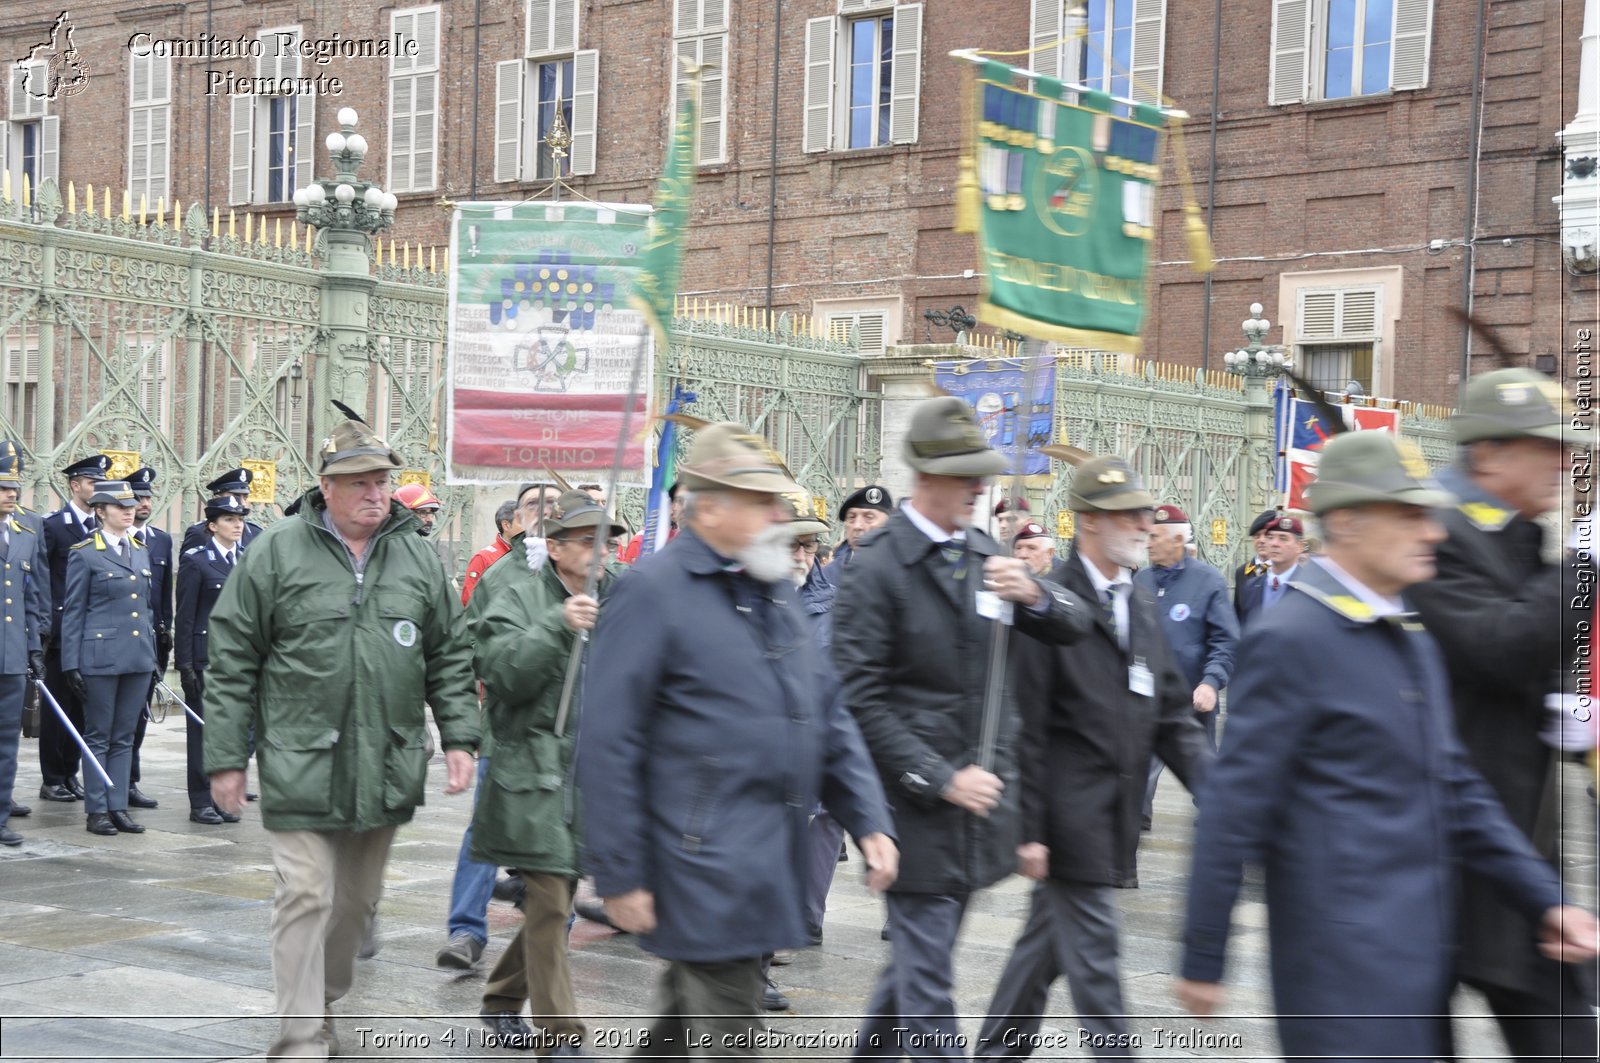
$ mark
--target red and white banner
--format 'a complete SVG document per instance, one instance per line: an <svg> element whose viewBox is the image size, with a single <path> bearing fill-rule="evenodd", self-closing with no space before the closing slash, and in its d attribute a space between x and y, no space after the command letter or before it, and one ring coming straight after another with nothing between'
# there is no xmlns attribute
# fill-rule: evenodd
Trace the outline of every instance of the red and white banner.
<svg viewBox="0 0 1600 1063"><path fill-rule="evenodd" d="M1308 510L1304 496L1305 488L1315 481L1321 449L1334 434L1312 402L1298 398L1291 400L1288 442L1285 453L1288 475L1285 508L1291 510ZM1397 409L1344 405L1338 407L1348 429L1399 432L1400 415Z"/></svg>

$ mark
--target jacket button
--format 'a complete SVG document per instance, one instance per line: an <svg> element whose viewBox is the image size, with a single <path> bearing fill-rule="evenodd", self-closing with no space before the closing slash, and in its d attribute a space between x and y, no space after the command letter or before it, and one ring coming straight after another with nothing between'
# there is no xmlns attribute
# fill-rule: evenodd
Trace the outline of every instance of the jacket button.
<svg viewBox="0 0 1600 1063"><path fill-rule="evenodd" d="M4 581L4 585L8 587L12 585L12 580L11 582L9 579Z"/></svg>
<svg viewBox="0 0 1600 1063"><path fill-rule="evenodd" d="M139 612L132 612L131 618L137 619L139 616ZM137 634L137 632L134 633Z"/></svg>
<svg viewBox="0 0 1600 1063"><path fill-rule="evenodd" d="M129 576L130 581L133 581L137 579L137 577L133 575Z"/></svg>
<svg viewBox="0 0 1600 1063"><path fill-rule="evenodd" d="M103 634L97 632L96 634L96 638L103 638Z"/></svg>
<svg viewBox="0 0 1600 1063"><path fill-rule="evenodd" d="M132 593L131 597L133 600L137 600L139 596L136 592Z"/></svg>
<svg viewBox="0 0 1600 1063"><path fill-rule="evenodd" d="M141 633L135 629L132 633L132 637L138 638Z"/></svg>

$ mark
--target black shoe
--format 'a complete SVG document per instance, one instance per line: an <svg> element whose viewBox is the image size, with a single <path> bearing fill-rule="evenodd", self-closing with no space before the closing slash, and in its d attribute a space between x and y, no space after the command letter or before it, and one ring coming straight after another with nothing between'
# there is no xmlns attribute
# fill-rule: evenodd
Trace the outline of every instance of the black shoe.
<svg viewBox="0 0 1600 1063"><path fill-rule="evenodd" d="M41 786L39 796L43 801L64 802L70 803L79 799L67 786L60 784L46 784Z"/></svg>
<svg viewBox="0 0 1600 1063"><path fill-rule="evenodd" d="M191 822L209 825L222 825L225 821L214 807L207 806L205 807L192 809L189 816Z"/></svg>
<svg viewBox="0 0 1600 1063"><path fill-rule="evenodd" d="M823 942L823 930L821 926L817 925L808 925L808 932L811 946L821 946Z"/></svg>
<svg viewBox="0 0 1600 1063"><path fill-rule="evenodd" d="M91 833L104 836L113 836L120 833L108 814L102 813L95 814L91 813L86 816L86 830Z"/></svg>
<svg viewBox="0 0 1600 1063"><path fill-rule="evenodd" d="M227 812L213 806L213 809L224 823L236 823L241 821L241 816Z"/></svg>
<svg viewBox="0 0 1600 1063"><path fill-rule="evenodd" d="M880 940L889 941L891 936L889 923L886 921L880 932Z"/></svg>
<svg viewBox="0 0 1600 1063"><path fill-rule="evenodd" d="M767 1011L786 1011L791 1009L791 1002L777 988L770 979L768 979L758 999L758 1004L761 1009Z"/></svg>
<svg viewBox="0 0 1600 1063"><path fill-rule="evenodd" d="M11 818L25 818L31 815L32 811L30 806L13 803L10 815Z"/></svg>
<svg viewBox="0 0 1600 1063"><path fill-rule="evenodd" d="M493 899L515 904L525 899L526 885L519 875L500 877L495 881L492 891Z"/></svg>
<svg viewBox="0 0 1600 1063"><path fill-rule="evenodd" d="M601 902L596 900L575 901L574 908L575 913L582 918L608 927L621 933L625 933L607 915Z"/></svg>
<svg viewBox="0 0 1600 1063"><path fill-rule="evenodd" d="M840 863L849 862L847 843L841 842L839 855L836 862Z"/></svg>
<svg viewBox="0 0 1600 1063"><path fill-rule="evenodd" d="M143 793L137 786L133 784L130 788L128 795L128 805L143 809L153 809L158 807L159 803L156 799L151 798Z"/></svg>
<svg viewBox="0 0 1600 1063"><path fill-rule="evenodd" d="M127 833L143 833L146 828L142 825L132 820L126 810L109 811L109 819L118 832Z"/></svg>
<svg viewBox="0 0 1600 1063"><path fill-rule="evenodd" d="M85 792L83 786L76 776L73 776L68 778L65 784L66 788L70 791L76 800L83 800L85 797Z"/></svg>
<svg viewBox="0 0 1600 1063"><path fill-rule="evenodd" d="M0 845L13 847L20 846L23 840L21 835L13 831L7 826L0 826Z"/></svg>
<svg viewBox="0 0 1600 1063"><path fill-rule="evenodd" d="M533 1029L518 1013L508 1012L480 1013L480 1019L489 1029L499 1047L523 1050L532 1050L535 1046Z"/></svg>
<svg viewBox="0 0 1600 1063"><path fill-rule="evenodd" d="M1150 832L1152 829L1152 819L1149 817L1142 817L1141 822L1141 832Z"/></svg>
<svg viewBox="0 0 1600 1063"><path fill-rule="evenodd" d="M259 794L247 791L245 795L245 800L248 802L256 802L259 798Z"/></svg>

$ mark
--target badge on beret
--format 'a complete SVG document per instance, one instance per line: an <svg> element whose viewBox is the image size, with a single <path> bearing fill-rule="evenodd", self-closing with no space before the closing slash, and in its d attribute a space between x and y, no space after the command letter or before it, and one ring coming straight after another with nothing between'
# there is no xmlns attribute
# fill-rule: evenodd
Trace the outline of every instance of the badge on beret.
<svg viewBox="0 0 1600 1063"><path fill-rule="evenodd" d="M1186 620L1191 614L1190 606L1185 603L1176 603L1169 609L1169 618L1175 622L1181 622Z"/></svg>
<svg viewBox="0 0 1600 1063"><path fill-rule="evenodd" d="M418 630L415 624L409 620L401 620L396 622L392 630L395 642L402 647L409 648L416 644L418 636Z"/></svg>
<svg viewBox="0 0 1600 1063"><path fill-rule="evenodd" d="M1128 482L1127 474L1123 470L1112 468L1101 473L1097 478L1098 482L1104 484L1123 484Z"/></svg>
<svg viewBox="0 0 1600 1063"><path fill-rule="evenodd" d="M870 505L879 505L883 504L884 498L884 493L879 487L869 487L864 494L864 500Z"/></svg>

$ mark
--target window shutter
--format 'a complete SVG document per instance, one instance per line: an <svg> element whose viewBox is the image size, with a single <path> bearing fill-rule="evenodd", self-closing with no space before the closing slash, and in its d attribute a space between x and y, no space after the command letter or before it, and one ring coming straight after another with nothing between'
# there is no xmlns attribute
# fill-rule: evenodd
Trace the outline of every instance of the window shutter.
<svg viewBox="0 0 1600 1063"><path fill-rule="evenodd" d="M1337 321L1338 291L1308 291L1302 290L1299 294L1299 327L1296 339L1302 342L1313 341L1330 341L1338 338Z"/></svg>
<svg viewBox="0 0 1600 1063"><path fill-rule="evenodd" d="M552 0L553 9L552 20L552 49L561 53L576 52L579 38L579 11L578 0Z"/></svg>
<svg viewBox="0 0 1600 1063"><path fill-rule="evenodd" d="M728 0L700 0L700 29L706 32L726 29L728 22Z"/></svg>
<svg viewBox="0 0 1600 1063"><path fill-rule="evenodd" d="M416 21L418 13L416 9L396 11L391 14L391 39L398 45L407 40L416 38ZM411 72L416 68L415 57L408 55L402 47L397 47L391 59L391 75Z"/></svg>
<svg viewBox="0 0 1600 1063"><path fill-rule="evenodd" d="M129 131L129 185L131 200L136 208L141 193L146 191L150 174L151 133L150 126L152 108L140 107L130 110Z"/></svg>
<svg viewBox="0 0 1600 1063"><path fill-rule="evenodd" d="M1378 289L1349 289L1340 292L1341 302L1338 334L1341 339L1376 337L1378 333Z"/></svg>
<svg viewBox="0 0 1600 1063"><path fill-rule="evenodd" d="M252 157L254 138L255 101L253 96L232 96L230 100L231 121L230 144L230 177L229 204L247 204L251 202L253 177Z"/></svg>
<svg viewBox="0 0 1600 1063"><path fill-rule="evenodd" d="M574 176L594 174L596 166L598 74L598 52L594 50L580 50L574 54L573 81L571 171Z"/></svg>
<svg viewBox="0 0 1600 1063"><path fill-rule="evenodd" d="M12 120L24 120L44 117L48 111L48 100L44 95L48 73L46 63L17 63L12 67L10 112ZM33 78L28 77L31 70Z"/></svg>
<svg viewBox="0 0 1600 1063"><path fill-rule="evenodd" d="M315 94L296 95L296 116L293 148L295 188L303 188L312 183L316 152Z"/></svg>
<svg viewBox="0 0 1600 1063"><path fill-rule="evenodd" d="M55 116L46 116L39 120L41 129L39 164L39 181L40 187L47 181L52 181L59 185L59 156L60 118Z"/></svg>
<svg viewBox="0 0 1600 1063"><path fill-rule="evenodd" d="M890 141L895 144L909 144L917 142L918 132L921 59L921 28L923 5L919 4L899 4L894 7L893 58L892 62L890 114Z"/></svg>
<svg viewBox="0 0 1600 1063"><path fill-rule="evenodd" d="M700 0L674 0L673 32L675 36L691 35L699 31L701 18Z"/></svg>
<svg viewBox="0 0 1600 1063"><path fill-rule="evenodd" d="M838 342L849 342L853 334L861 355L881 355L885 348L886 313L882 311L863 311L856 313L830 315L827 320L829 338Z"/></svg>
<svg viewBox="0 0 1600 1063"><path fill-rule="evenodd" d="M278 78L296 78L300 76L301 61L299 52L293 48L300 38L300 28L297 26L265 31L258 35L262 42L262 51L257 60L257 72L259 77Z"/></svg>
<svg viewBox="0 0 1600 1063"><path fill-rule="evenodd" d="M552 28L551 21L553 0L527 0L525 7L526 35L526 45L525 54L530 57L546 54L552 51Z"/></svg>
<svg viewBox="0 0 1600 1063"><path fill-rule="evenodd" d="M807 20L805 34L805 52L803 152L825 152L831 150L833 135L833 67L835 55L835 17L823 17Z"/></svg>
<svg viewBox="0 0 1600 1063"><path fill-rule="evenodd" d="M436 7L419 10L416 17L416 38L418 42L418 53L415 59L415 68L419 70L437 70L439 63L440 37L440 10Z"/></svg>
<svg viewBox="0 0 1600 1063"><path fill-rule="evenodd" d="M1269 63L1269 103L1275 105L1298 103L1306 100L1308 93L1308 61L1310 54L1310 0L1273 0L1272 30Z"/></svg>
<svg viewBox="0 0 1600 1063"><path fill-rule="evenodd" d="M1062 78L1062 59L1064 50L1061 41L1064 25L1064 0L1031 0L1030 47L1044 49L1035 52L1025 61L1028 67L1050 77Z"/></svg>
<svg viewBox="0 0 1600 1063"><path fill-rule="evenodd" d="M0 174L9 170L9 145L11 133L9 121L0 121ZM13 189L12 196L20 201L20 194L15 174L12 174L12 183Z"/></svg>
<svg viewBox="0 0 1600 1063"><path fill-rule="evenodd" d="M683 61L702 65L697 152L697 164L713 164L726 161L726 72L728 39L726 33L703 37L676 40L673 50L675 73L668 116L670 137L671 125L676 119L678 101L688 80L683 71Z"/></svg>
<svg viewBox="0 0 1600 1063"><path fill-rule="evenodd" d="M1426 87L1428 79L1431 33L1432 0L1396 0L1393 45L1391 52L1392 62L1390 84L1394 90L1420 89Z"/></svg>
<svg viewBox="0 0 1600 1063"><path fill-rule="evenodd" d="M495 154L494 181L499 182L520 180L523 83L525 62L520 59L496 63Z"/></svg>
<svg viewBox="0 0 1600 1063"><path fill-rule="evenodd" d="M412 191L412 180L414 145L413 130L415 119L414 94L418 77L392 77L390 81L388 156L388 186L390 191L400 193Z"/></svg>
<svg viewBox="0 0 1600 1063"><path fill-rule="evenodd" d="M170 150L170 106L163 105L150 108L150 120L148 190L149 204L153 210L157 203L169 198Z"/></svg>
<svg viewBox="0 0 1600 1063"><path fill-rule="evenodd" d="M158 57L152 56L150 68L150 96L148 102L154 105L171 103L171 57Z"/></svg>
<svg viewBox="0 0 1600 1063"><path fill-rule="evenodd" d="M412 152L410 191L431 190L436 184L436 150L438 99L438 72L417 74L413 79Z"/></svg>
<svg viewBox="0 0 1600 1063"><path fill-rule="evenodd" d="M1131 62L1131 95L1136 101L1157 106L1161 98L1164 46L1164 20L1166 0L1133 0Z"/></svg>
<svg viewBox="0 0 1600 1063"><path fill-rule="evenodd" d="M151 68L155 57L152 55L142 56L130 53L130 106L135 107L147 105L151 102L150 84Z"/></svg>
<svg viewBox="0 0 1600 1063"><path fill-rule="evenodd" d="M877 8L889 6L892 0L840 0L839 14L850 15L865 12Z"/></svg>

